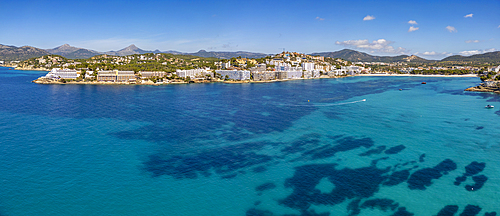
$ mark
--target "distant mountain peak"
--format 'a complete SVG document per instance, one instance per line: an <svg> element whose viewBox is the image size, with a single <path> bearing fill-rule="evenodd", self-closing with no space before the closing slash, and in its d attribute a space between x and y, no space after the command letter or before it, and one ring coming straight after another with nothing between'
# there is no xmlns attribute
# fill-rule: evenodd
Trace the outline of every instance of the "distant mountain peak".
<svg viewBox="0 0 500 216"><path fill-rule="evenodd" d="M143 50L139 48L134 44L132 44L124 48L117 51L109 51L104 53L110 55L123 56L135 54L142 54L151 52L153 51L149 51Z"/></svg>
<svg viewBox="0 0 500 216"><path fill-rule="evenodd" d="M49 53L60 55L64 53L74 52L75 51L80 49L82 48L79 48L73 47L68 44L64 44L62 45L52 49L46 49L46 51L51 52Z"/></svg>
<svg viewBox="0 0 500 216"><path fill-rule="evenodd" d="M414 61L424 61L426 60L422 58L415 55L412 55L410 56L403 59L409 62Z"/></svg>
<svg viewBox="0 0 500 216"><path fill-rule="evenodd" d="M64 57L72 59L81 58L87 58L100 54L99 52L92 50L70 46L69 44L64 44L62 45L52 49L46 49L46 51L52 54L60 55Z"/></svg>
<svg viewBox="0 0 500 216"><path fill-rule="evenodd" d="M127 47L124 49L132 49L130 50L140 49L134 44L132 44Z"/></svg>

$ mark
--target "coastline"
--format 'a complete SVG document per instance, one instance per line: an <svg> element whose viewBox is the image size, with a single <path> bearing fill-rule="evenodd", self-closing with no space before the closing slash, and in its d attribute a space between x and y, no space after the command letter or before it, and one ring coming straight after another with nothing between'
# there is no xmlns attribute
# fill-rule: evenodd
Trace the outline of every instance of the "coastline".
<svg viewBox="0 0 500 216"><path fill-rule="evenodd" d="M336 76L323 76L316 78L309 78L289 79L277 80L255 81L251 80L237 81L233 80L229 81L217 80L203 80L201 81L195 80L188 82L184 81L156 83L152 83L151 81L141 82L109 82L87 81L74 81L60 82L52 80L42 79L37 79L32 81L33 83L42 84L72 84L83 85L87 84L92 85L150 85L154 86L174 84L207 83L223 83L232 84L255 83L265 83L282 82L298 80L321 79L343 78L347 77L356 76L381 76L404 77L412 76L415 77L477 77L477 75L425 75L403 74L356 74L358 75Z"/></svg>
<svg viewBox="0 0 500 216"><path fill-rule="evenodd" d="M37 79L32 81L33 83L47 85L98 85L148 85L155 86L173 84L188 84L188 82L178 82L158 83L146 82L142 83L130 82L108 82L88 81L68 81L64 83L56 81L50 81ZM201 83L203 82L198 82Z"/></svg>
<svg viewBox="0 0 500 216"><path fill-rule="evenodd" d="M342 78L354 76L370 76L379 77L383 76L396 77L479 77L475 74L457 75L434 75L412 74L403 74L375 73L373 74L361 74L342 76L331 76L323 75L317 78L303 78L293 79L273 80L257 81L251 80L237 81L233 80L229 81L219 80L193 80L188 82L179 80L172 82L154 83L150 81L140 82L109 82L87 81L73 81L61 82L41 78L31 81L34 83L47 85L62 84L90 85L147 85L156 86L174 84L206 83L225 83L232 84L255 83L264 83L283 82L297 80L320 79ZM491 92L500 93L500 89L478 88L481 86L477 86L466 89L466 91ZM35 69L27 68L11 67L14 70L23 70L44 71L48 70L40 68ZM10 66L0 66L1 67L8 67Z"/></svg>
<svg viewBox="0 0 500 216"><path fill-rule="evenodd" d="M404 74L382 73L374 73L372 74L360 74L344 76L335 76L331 77L326 75L322 75L321 77L317 78L309 78L312 79L333 78L339 78L353 76L400 76L404 77L408 76L419 77L480 77L476 74L454 75L439 75L441 74L435 75L413 74ZM251 83L249 82L262 83L282 81L299 80L306 78L301 78L297 79L278 80L258 81L230 81L227 83ZM23 70L44 71L50 71L50 70L43 68L25 68L15 67L18 65L7 66L9 65L1 65L0 67L12 67L14 71L15 70ZM228 81L224 81L222 82L226 82Z"/></svg>
<svg viewBox="0 0 500 216"><path fill-rule="evenodd" d="M18 67L14 68L14 70L20 70L31 71L29 70L34 71L43 71L50 72L50 70L46 69L36 69L22 68L16 68Z"/></svg>
<svg viewBox="0 0 500 216"><path fill-rule="evenodd" d="M257 81L252 80L238 81L219 81L217 82L230 83L236 84L239 83L265 83L282 82L298 80L309 80L320 79L324 79L341 78L350 77L350 75L344 76L327 76L323 75L323 76L316 78L306 78L288 79L273 80Z"/></svg>
<svg viewBox="0 0 500 216"><path fill-rule="evenodd" d="M464 91L481 92L490 92L498 94L500 94L500 87L485 87L480 85L480 86L471 87L464 90Z"/></svg>
<svg viewBox="0 0 500 216"><path fill-rule="evenodd" d="M55 85L59 84L64 85L72 84L81 85L87 85L85 84L92 85L150 85L155 86L175 84L187 84L210 83L222 83L233 84L256 83L266 83L281 82L299 80L310 80L305 78L295 79L274 80L260 81L247 80L241 81L235 81L233 80L229 81L217 80L209 81L211 80L195 81L193 80L189 82L182 81L180 82L172 82L154 83L150 81L142 82L109 82L87 81L74 81L60 82L43 78L40 78L32 81L32 82L38 84L51 85ZM336 76L332 77L328 77L310 78L311 79L322 79L339 78L350 77L348 76Z"/></svg>
<svg viewBox="0 0 500 216"><path fill-rule="evenodd" d="M33 71L45 71L49 72L50 70L51 69L41 68L29 68L17 67L17 65L2 64L4 65L0 65L0 67L3 67L12 68L12 70L16 70Z"/></svg>
<svg viewBox="0 0 500 216"><path fill-rule="evenodd" d="M477 77L479 76L475 74L457 75L432 75L414 74L358 74L353 76L401 76L406 77L404 76L422 77Z"/></svg>

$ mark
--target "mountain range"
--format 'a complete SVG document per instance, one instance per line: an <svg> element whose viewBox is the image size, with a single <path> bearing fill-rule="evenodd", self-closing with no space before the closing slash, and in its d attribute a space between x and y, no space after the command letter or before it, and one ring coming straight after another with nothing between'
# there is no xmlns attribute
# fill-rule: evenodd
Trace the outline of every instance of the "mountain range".
<svg viewBox="0 0 500 216"><path fill-rule="evenodd" d="M45 49L45 51L51 54L61 55L62 56L71 59L76 59L89 58L93 56L103 54L119 56L123 56L136 54L155 53L167 53L179 55L190 55L202 57L212 57L225 59L239 56L249 58L261 58L267 56L267 54L261 53L256 53L240 51L234 52L208 52L204 50L201 50L195 53L185 53L171 50L167 51L153 50L155 51L144 50L139 48L133 44L120 50L116 51L99 52L94 50L87 49L70 46L68 43L63 45L52 49Z"/></svg>
<svg viewBox="0 0 500 216"><path fill-rule="evenodd" d="M37 48L29 46L24 46L20 47L1 45L0 43L0 60L4 61L8 61L25 60L30 58L42 56L47 55L51 54L50 53L42 49Z"/></svg>
<svg viewBox="0 0 500 216"><path fill-rule="evenodd" d="M67 44L51 49L44 50L52 54L60 55L67 58L73 59L88 58L97 55L103 54L119 56L123 56L136 54L155 53L167 53L179 55L190 55L202 57L212 57L225 59L226 58L238 57L239 56L249 58L261 58L267 56L267 54L259 53L246 52L242 51L232 52L208 52L204 50L201 50L195 53L185 53L171 50L167 51L153 50L155 51L144 50L139 48L133 44L120 50L116 51L99 52L97 51L81 48L73 47Z"/></svg>
<svg viewBox="0 0 500 216"><path fill-rule="evenodd" d="M44 50L52 54L59 55L60 55L67 58L74 59L85 58L89 58L96 55L102 54L103 53L92 50L81 48L73 47L68 44L64 44L64 45L51 49Z"/></svg>
<svg viewBox="0 0 500 216"><path fill-rule="evenodd" d="M500 63L500 51L495 51L497 52L490 52L482 54L478 54L470 56L464 56L456 55L450 56L441 60L441 62L453 61L458 62L480 62L487 63L485 62L492 63Z"/></svg>
<svg viewBox="0 0 500 216"><path fill-rule="evenodd" d="M339 51L333 52L329 52L313 53L310 55L317 55L325 57L338 58L353 62L384 62L388 63L395 62L410 62L421 63L436 62L433 60L428 60L414 55L408 56L409 55L389 56L376 56L370 55L366 53L348 49L344 49Z"/></svg>
<svg viewBox="0 0 500 216"><path fill-rule="evenodd" d="M203 50L193 53L185 53L171 50L167 51L153 50L155 51L142 50L133 44L120 50L103 52L82 48L74 47L67 44L51 49L40 49L35 47L27 46L18 47L2 45L0 43L0 60L6 61L21 60L26 60L30 58L51 54L60 55L67 58L74 59L83 59L102 54L121 56L136 54L153 53L167 53L179 55L190 55L202 57L212 57L226 59L234 57L255 58L261 58L269 55L267 54L241 51L231 52L207 51ZM339 58L354 62L387 62L385 63L398 62L429 63L432 62L464 62L487 63L500 63L500 51L486 53L469 56L462 56L458 55L450 56L439 61L433 60L428 60L414 55L384 56L374 56L366 53L348 49L332 52L324 52L314 53L310 54L334 58Z"/></svg>

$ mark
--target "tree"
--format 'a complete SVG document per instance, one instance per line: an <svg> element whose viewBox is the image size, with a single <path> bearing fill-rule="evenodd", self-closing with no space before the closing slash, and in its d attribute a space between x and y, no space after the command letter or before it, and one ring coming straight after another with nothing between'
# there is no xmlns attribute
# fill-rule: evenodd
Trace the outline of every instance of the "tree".
<svg viewBox="0 0 500 216"><path fill-rule="evenodd" d="M221 79L222 79L222 75L220 73L214 72L214 78Z"/></svg>
<svg viewBox="0 0 500 216"><path fill-rule="evenodd" d="M246 65L247 63L247 68L251 68L256 66L249 61L247 61Z"/></svg>
<svg viewBox="0 0 500 216"><path fill-rule="evenodd" d="M81 79L85 79L86 74L86 70L81 70L81 71L80 75Z"/></svg>

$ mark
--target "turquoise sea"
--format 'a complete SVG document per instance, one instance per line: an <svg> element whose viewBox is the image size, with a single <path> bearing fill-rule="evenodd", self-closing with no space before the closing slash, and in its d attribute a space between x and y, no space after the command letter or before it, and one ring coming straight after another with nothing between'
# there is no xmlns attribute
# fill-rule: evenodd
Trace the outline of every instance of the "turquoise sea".
<svg viewBox="0 0 500 216"><path fill-rule="evenodd" d="M220 216L247 215L423 215L496 215L500 210L500 96L488 93L463 92L464 88L480 84L479 78L409 77L351 77L339 79L323 79L254 84L198 84L154 86L66 85L38 85L30 82L46 72L0 69L0 216L37 215L121 215L215 215ZM483 108L488 104L495 105L494 109Z"/></svg>

